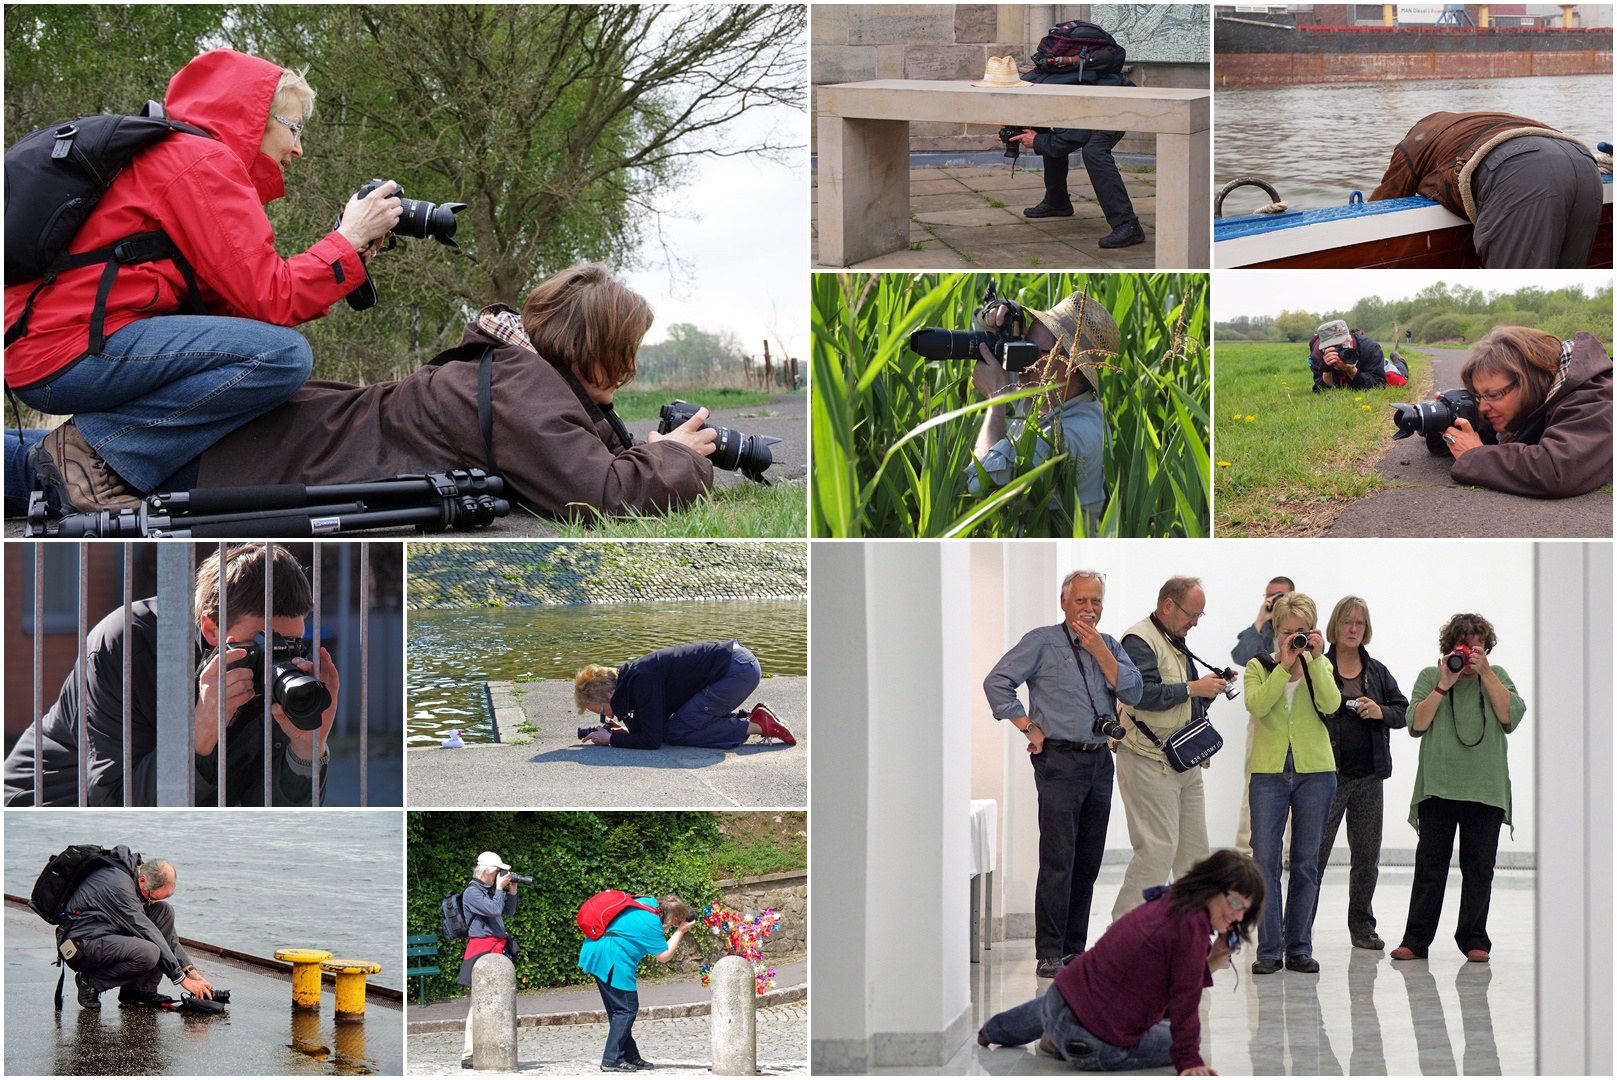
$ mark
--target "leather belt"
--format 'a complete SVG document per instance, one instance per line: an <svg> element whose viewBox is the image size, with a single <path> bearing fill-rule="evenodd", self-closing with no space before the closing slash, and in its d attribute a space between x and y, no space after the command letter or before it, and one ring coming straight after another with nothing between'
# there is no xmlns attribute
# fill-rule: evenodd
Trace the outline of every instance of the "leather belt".
<svg viewBox="0 0 1617 1080"><path fill-rule="evenodd" d="M1044 749L1069 750L1087 753L1093 753L1106 748L1108 744L1104 742L1096 744L1086 744L1074 741L1051 739L1047 738L1043 744Z"/></svg>

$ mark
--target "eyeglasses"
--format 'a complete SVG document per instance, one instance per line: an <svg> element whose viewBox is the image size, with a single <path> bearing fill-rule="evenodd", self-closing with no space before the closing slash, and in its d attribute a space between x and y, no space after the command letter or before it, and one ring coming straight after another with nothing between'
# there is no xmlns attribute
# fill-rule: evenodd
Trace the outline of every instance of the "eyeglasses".
<svg viewBox="0 0 1617 1080"><path fill-rule="evenodd" d="M271 119L284 125L291 129L295 139L300 141L305 127L304 123L292 121L278 115L272 114Z"/></svg>
<svg viewBox="0 0 1617 1080"><path fill-rule="evenodd" d="M1171 602L1185 615L1192 620L1198 620L1204 615L1205 610L1193 613L1184 608L1177 600L1174 600L1170 597Z"/></svg>
<svg viewBox="0 0 1617 1080"><path fill-rule="evenodd" d="M1234 913L1240 914L1247 909L1248 904L1240 900L1227 891L1224 895L1227 904Z"/></svg>
<svg viewBox="0 0 1617 1080"><path fill-rule="evenodd" d="M1503 390L1488 392L1476 392L1475 395L1480 401L1487 402L1494 402L1502 399L1515 392L1519 387L1518 383L1512 385Z"/></svg>

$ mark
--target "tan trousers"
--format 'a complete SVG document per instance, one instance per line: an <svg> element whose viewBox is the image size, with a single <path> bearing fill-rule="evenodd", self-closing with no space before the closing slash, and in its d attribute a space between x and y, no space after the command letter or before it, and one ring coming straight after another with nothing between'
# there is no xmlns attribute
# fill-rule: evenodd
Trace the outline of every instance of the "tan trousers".
<svg viewBox="0 0 1617 1080"><path fill-rule="evenodd" d="M1202 769L1198 767L1178 774L1162 762L1140 755L1121 745L1117 751L1116 782L1124 803L1133 853L1112 913L1113 922L1143 902L1142 891L1150 886L1171 884L1209 854Z"/></svg>

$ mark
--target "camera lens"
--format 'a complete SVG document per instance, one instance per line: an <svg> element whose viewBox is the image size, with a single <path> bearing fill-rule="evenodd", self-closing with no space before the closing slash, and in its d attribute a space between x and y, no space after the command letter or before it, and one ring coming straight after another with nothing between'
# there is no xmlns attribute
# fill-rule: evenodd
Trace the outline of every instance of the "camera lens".
<svg viewBox="0 0 1617 1080"><path fill-rule="evenodd" d="M993 344L994 336L979 332L960 331L935 327L925 327L913 332L910 337L909 347L914 352L929 360L962 359L976 360L981 358L978 352L978 345L985 342Z"/></svg>
<svg viewBox="0 0 1617 1080"><path fill-rule="evenodd" d="M1126 730L1115 717L1105 716L1098 718L1096 724L1097 729L1109 739L1122 740L1126 735Z"/></svg>
<svg viewBox="0 0 1617 1080"><path fill-rule="evenodd" d="M700 430L711 430L716 433L715 448L710 460L714 467L739 472L758 483L766 483L763 473L773 464L771 446L783 441L775 437L751 435L705 422ZM667 434L695 416L700 407L681 400L677 400L661 408L658 430L659 434Z"/></svg>
<svg viewBox="0 0 1617 1080"><path fill-rule="evenodd" d="M453 241L457 228L457 220L455 215L466 208L466 204L458 203L433 204L429 201L400 198L403 213L394 230L398 234L419 239L431 238L450 246L456 246Z"/></svg>
<svg viewBox="0 0 1617 1080"><path fill-rule="evenodd" d="M1292 649L1300 651L1308 647L1308 635L1303 632L1298 632L1291 636L1290 642Z"/></svg>
<svg viewBox="0 0 1617 1080"><path fill-rule="evenodd" d="M1465 666L1468 659L1457 651L1448 655L1445 659L1445 664L1451 672L1460 672Z"/></svg>
<svg viewBox="0 0 1617 1080"><path fill-rule="evenodd" d="M280 662L275 665L273 699L283 710L290 722L300 730L314 730L320 726L323 712L331 705L331 696L325 684L289 662Z"/></svg>

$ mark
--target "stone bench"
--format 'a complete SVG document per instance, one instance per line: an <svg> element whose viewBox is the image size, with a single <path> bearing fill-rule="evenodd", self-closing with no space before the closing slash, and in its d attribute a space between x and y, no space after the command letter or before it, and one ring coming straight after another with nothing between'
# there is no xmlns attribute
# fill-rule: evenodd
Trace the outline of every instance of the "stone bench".
<svg viewBox="0 0 1617 1080"><path fill-rule="evenodd" d="M1164 269L1204 269L1210 266L1210 90L1029 84L1012 87L975 87L965 81L888 80L819 86L819 262L831 266L847 266L909 246L909 123L919 121L1153 132L1157 134L1156 213L1156 267Z"/></svg>

